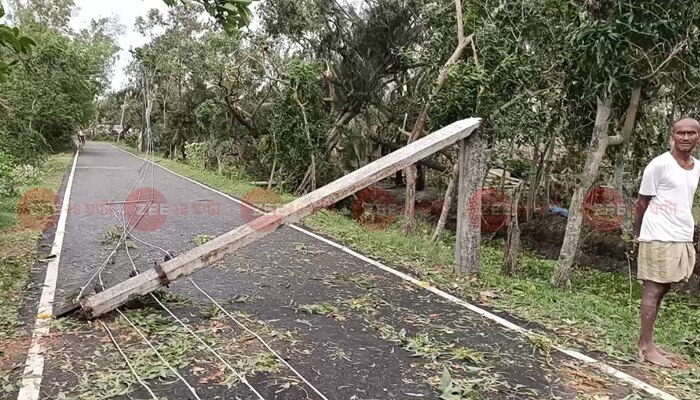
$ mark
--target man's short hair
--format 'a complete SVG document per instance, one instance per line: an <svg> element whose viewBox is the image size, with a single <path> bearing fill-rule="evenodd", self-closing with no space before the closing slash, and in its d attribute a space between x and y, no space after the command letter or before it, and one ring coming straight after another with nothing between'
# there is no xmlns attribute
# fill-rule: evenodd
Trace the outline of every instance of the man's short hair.
<svg viewBox="0 0 700 400"><path fill-rule="evenodd" d="M678 126L682 124L688 124L693 125L696 130L696 131L700 133L700 121L699 123L696 119L689 117L685 117L675 122L672 129L672 132L676 132Z"/></svg>

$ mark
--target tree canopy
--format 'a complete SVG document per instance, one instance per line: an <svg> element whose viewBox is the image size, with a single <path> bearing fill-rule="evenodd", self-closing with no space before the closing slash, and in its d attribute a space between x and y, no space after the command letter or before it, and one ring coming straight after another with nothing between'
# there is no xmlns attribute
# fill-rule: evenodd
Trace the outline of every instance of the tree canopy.
<svg viewBox="0 0 700 400"><path fill-rule="evenodd" d="M526 218L534 218L537 205L557 203L571 210L556 283L565 285L582 227L581 208L586 195L595 185L611 185L630 196L645 162L667 146L669 121L696 113L698 92L698 21L700 6L694 2L600 0L596 1L537 0L533 1L371 0L348 2L333 0L281 0L261 2L255 7L256 29L243 29L253 21L253 2L246 0L166 0L167 12L152 11L138 19L135 29L152 40L134 50L126 87L100 96L105 91L118 30L111 20L96 21L83 32L71 32L67 24L72 0L17 2L17 28L0 27L1 59L0 72L4 80L0 97L2 150L23 161L61 146L76 129L102 123L122 126L119 138L138 142L137 132L149 131L158 152L228 175L269 182L268 186L298 193L309 191L400 147L416 137L466 117L479 116L483 122L479 134L488 142L487 169L501 170L526 183ZM457 154L451 148L420 164L417 188L444 189ZM15 65L11 74L2 71L19 58L27 62ZM412 181L399 175L395 183L410 186Z"/></svg>

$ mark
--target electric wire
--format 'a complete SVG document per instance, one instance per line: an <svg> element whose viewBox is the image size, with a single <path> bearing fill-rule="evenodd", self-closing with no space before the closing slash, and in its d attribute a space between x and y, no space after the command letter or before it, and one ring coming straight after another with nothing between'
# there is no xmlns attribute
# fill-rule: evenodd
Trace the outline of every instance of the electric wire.
<svg viewBox="0 0 700 400"><path fill-rule="evenodd" d="M191 334L213 354L227 367L232 371L237 378L247 386L254 393L261 399L265 400L250 383L235 369L227 362L224 359L219 353L207 344L193 331L185 324L151 292L150 296L174 319L178 322ZM126 252L134 273L139 273L127 247Z"/></svg>
<svg viewBox="0 0 700 400"><path fill-rule="evenodd" d="M328 400L328 398L324 395L305 378L266 342L260 335L249 328L232 315L196 283L192 278L188 277L187 280L225 314L235 322L239 326L252 335L272 354L286 366L308 386L324 400ZM147 246L158 249L168 256L169 254L166 250L158 246L137 238L132 233L131 238ZM127 245L127 255L132 265L132 269L135 273L139 273L131 257Z"/></svg>
<svg viewBox="0 0 700 400"><path fill-rule="evenodd" d="M115 346L124 359L127 365L131 371L140 384L146 389L154 400L159 400L152 391L140 377L135 370L132 365L128 358L119 345L113 335L111 331L105 323L101 320L99 320L103 327L109 335L112 342Z"/></svg>
<svg viewBox="0 0 700 400"><path fill-rule="evenodd" d="M131 232L146 213L141 214L136 222L132 226L131 221L136 211L130 214L128 222L124 208L126 197L123 202L115 202L115 198L125 190L134 181L133 177L117 194L111 198L108 204L115 218L122 226L122 231L119 239L114 249L100 267L81 290L79 297L83 294L85 290L96 277L103 289L104 285L102 274L111 257L115 254L123 242L133 272L139 274L129 250L128 237L141 243L160 250L167 254L169 253L160 247L137 238ZM205 342L154 295L152 292L151 297L174 319L190 333L214 355L242 382L261 400L265 400L263 396L249 383L247 379L234 368L215 350ZM135 186L142 184L148 174L149 165L151 169L151 197L147 210L149 209L153 202L154 191L153 186L154 182L155 168L150 160L154 143L149 135L146 158L144 162L147 168L140 167ZM124 313L117 309L118 313L137 331L142 338L155 352L162 362L176 374L185 384L198 400L201 400L193 388L162 356L151 343ZM112 341L124 358L135 377L149 391L155 400L156 397L135 371L127 357L122 351L108 327L103 321L99 320L109 334ZM119 215L112 205L118 203L122 204L122 217L120 220ZM137 203L141 202L141 191L139 191Z"/></svg>
<svg viewBox="0 0 700 400"><path fill-rule="evenodd" d="M246 378L242 375L234 368L216 351L212 348L203 340L188 326L183 322L169 309L151 292L151 297L174 319L182 326L191 334L214 355L243 383L261 400L265 400L263 396L250 384Z"/></svg>
<svg viewBox="0 0 700 400"><path fill-rule="evenodd" d="M294 368L282 357L266 342L256 333L243 324L225 309L206 292L197 285L192 279L188 277L187 280L211 301L225 314L248 333L256 337L258 341L266 347L268 351L269 351L285 365L298 377L317 394L324 400L329 400L321 392L308 381Z"/></svg>
<svg viewBox="0 0 700 400"><path fill-rule="evenodd" d="M161 361L164 364L182 381L197 400L202 400L198 395L195 390L186 380L161 354L146 337L141 331L121 310L118 309L116 310L142 338L145 343L152 349Z"/></svg>
<svg viewBox="0 0 700 400"><path fill-rule="evenodd" d="M140 221L144 214L129 228L134 213L131 213L128 224L126 221L126 214L122 208L123 217L120 221L118 214L112 205L113 199L121 193L135 181L133 177L117 194L111 198L108 204L117 221L121 222L122 230L119 240L117 244L106 260L95 273L81 291L80 296L95 277L97 277L100 284L104 289L104 283L102 277L102 273L112 256L116 253L123 242L133 268L135 269L135 266L128 251L128 245L127 240L132 230ZM120 309L116 310L141 337L146 344L153 350L156 355L187 387L197 400L201 400L194 389L176 369L170 365L152 343ZM108 326L101 320L99 320L109 335L112 342L125 360L132 373L143 387L146 388L153 398L158 399L155 395L140 377L134 368L126 355L122 350ZM139 170L139 174L135 176L137 182L134 187L142 183L148 172L148 164L144 170L143 165ZM136 202L141 202L141 193L139 190L139 198ZM152 198L147 209L152 203Z"/></svg>

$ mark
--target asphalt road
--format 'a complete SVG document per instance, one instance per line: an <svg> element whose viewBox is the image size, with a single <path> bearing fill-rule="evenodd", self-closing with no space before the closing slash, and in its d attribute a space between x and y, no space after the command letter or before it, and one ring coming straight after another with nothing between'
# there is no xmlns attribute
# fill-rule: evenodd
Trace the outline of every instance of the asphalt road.
<svg viewBox="0 0 700 400"><path fill-rule="evenodd" d="M602 391L620 399L633 391L602 376L582 385L575 360L553 353L522 336L321 241L286 226L217 265L194 274L194 281L227 309L264 337L299 373L329 399L437 399L444 365L449 365L461 398L512 399L574 399L582 392ZM138 199L138 188L156 188L160 195L154 215L146 215L132 232L138 239L177 254L194 247L197 235L220 235L244 223L238 203L157 167L148 169L137 182L143 161L106 144L88 142L77 162L55 299L59 301L75 296L102 264L114 247L107 232L120 230L116 219L106 204L109 200ZM44 372L42 399L152 398L133 377L102 325L73 318L55 323ZM318 399L322 398L285 366L275 362L257 341L214 308L210 300L185 279L175 283L160 297L171 311L200 334L235 369L249 370L248 379L265 399ZM231 377L230 369L182 329L161 307L148 300L124 309L203 399L255 399L252 391ZM188 387L161 366L135 331L114 313L101 318L157 396L172 399L195 399ZM132 268L125 250L121 249L104 268L103 281L107 287L128 278ZM142 272L164 257L161 251L133 239L130 254ZM95 280L85 288L89 294L95 289ZM150 197L149 189L144 189L142 199ZM115 212L121 213L123 205L115 204Z"/></svg>

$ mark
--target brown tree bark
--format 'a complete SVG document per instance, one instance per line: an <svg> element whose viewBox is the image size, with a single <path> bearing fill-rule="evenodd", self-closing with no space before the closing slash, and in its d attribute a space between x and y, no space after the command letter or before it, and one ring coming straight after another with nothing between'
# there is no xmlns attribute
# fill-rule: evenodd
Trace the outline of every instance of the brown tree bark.
<svg viewBox="0 0 700 400"><path fill-rule="evenodd" d="M149 146L150 140L152 133L151 123L152 99L153 94L151 90L150 80L145 68L142 65L143 83L144 113L144 121L143 128L139 134L138 149L141 152L145 152Z"/></svg>
<svg viewBox="0 0 700 400"><path fill-rule="evenodd" d="M544 202L542 206L549 207L551 201L550 188L550 181L551 171L553 167L555 161L555 157L554 152L556 145L557 129L553 129L551 135L546 155L545 156L545 164L542 177L544 189ZM548 210L545 208L545 212ZM542 181L540 183L542 186Z"/></svg>
<svg viewBox="0 0 700 400"><path fill-rule="evenodd" d="M436 228L431 239L431 243L437 243L444 229L448 216L451 205L454 192L455 184L457 177L459 169L459 164L454 164L452 170L452 172L446 191L440 216L436 226Z"/></svg>
<svg viewBox="0 0 700 400"><path fill-rule="evenodd" d="M552 280L555 285L559 287L567 286L579 244L583 219L582 206L586 195L591 188L598 175L601 162L609 145L618 145L628 140L634 129L641 91L641 87L637 86L632 91L625 122L621 132L613 136L608 135L612 102L611 98L598 99L595 125L583 170L578 181L571 201L566 231L557 266L554 272Z"/></svg>
<svg viewBox="0 0 700 400"><path fill-rule="evenodd" d="M297 88L295 87L293 96L295 101L301 110L304 123L305 134L307 139L307 143L309 147L311 156L310 159L311 163L309 169L310 190L313 191L316 189L316 170L315 151L309 128L307 116L305 108L303 104L299 98Z"/></svg>
<svg viewBox="0 0 700 400"><path fill-rule="evenodd" d="M481 212L481 191L486 169L485 141L482 132L474 132L470 137L460 143L460 155L458 177L458 201L455 255L455 261L457 272L464 274L477 272L480 267Z"/></svg>
<svg viewBox="0 0 700 400"><path fill-rule="evenodd" d="M120 122L120 127L123 133L124 131L124 120L127 103L128 96L128 92L124 92L124 101L122 107ZM119 142L121 138L121 133L120 133L117 138L117 142Z"/></svg>
<svg viewBox="0 0 700 400"><path fill-rule="evenodd" d="M615 157L613 182L613 186L618 190L622 197L624 204L625 216L624 214L620 228L624 236L625 235L631 235L633 230L633 225L634 213L632 212L634 199L631 197L628 189L630 188L629 179L626 179L626 164L625 160L628 148L625 143Z"/></svg>
<svg viewBox="0 0 700 400"><path fill-rule="evenodd" d="M536 192L538 187L538 178L541 171L540 153L539 148L539 143L534 144L533 151L529 188L526 203L526 219L528 222L531 218L535 207ZM539 142L539 140L535 141Z"/></svg>
<svg viewBox="0 0 700 400"><path fill-rule="evenodd" d="M406 195L404 214L406 219L404 223L404 229L406 234L412 233L415 219L415 204L416 182L416 176L417 174L416 165L411 165L405 169L406 187Z"/></svg>
<svg viewBox="0 0 700 400"><path fill-rule="evenodd" d="M520 236L521 232L519 226L519 217L518 212L520 200L522 192L523 182L521 182L516 188L510 206L510 218L508 223L507 236L504 253L504 260L502 269L502 273L507 276L514 276L516 272L519 260L521 245Z"/></svg>

